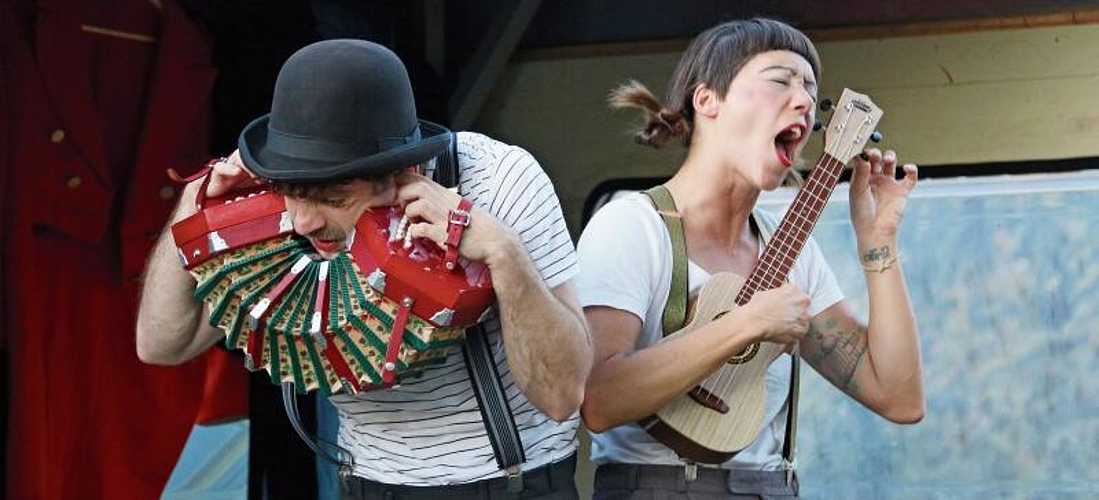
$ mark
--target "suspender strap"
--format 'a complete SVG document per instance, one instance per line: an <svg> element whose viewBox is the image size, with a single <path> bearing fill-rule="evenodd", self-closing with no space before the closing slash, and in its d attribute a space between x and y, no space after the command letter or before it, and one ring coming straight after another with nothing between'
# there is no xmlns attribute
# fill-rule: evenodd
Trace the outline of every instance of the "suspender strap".
<svg viewBox="0 0 1099 500"><path fill-rule="evenodd" d="M788 397L788 411L782 456L783 454L784 466L786 470L786 483L790 484L792 480L797 424L798 406L800 362L800 356L796 350L791 355L791 382Z"/></svg>
<svg viewBox="0 0 1099 500"><path fill-rule="evenodd" d="M681 329L686 321L688 294L687 248L681 218L677 210L673 197L667 188L662 183L644 192L652 201L665 224L671 241L673 255L672 262L672 278L668 297L662 318L662 329L665 336Z"/></svg>
<svg viewBox="0 0 1099 500"><path fill-rule="evenodd" d="M650 198L664 222L672 245L672 276L669 294L662 316L662 330L665 336L679 330L685 324L688 300L687 277L687 248L681 218L670 193L664 185L659 185L643 192ZM785 462L788 485L792 479L796 437L800 371L800 357L796 351L791 356L791 380L788 396L788 413L782 455ZM754 210L750 222L758 231L765 245L768 241L774 229L768 225L765 218Z"/></svg>
<svg viewBox="0 0 1099 500"><path fill-rule="evenodd" d="M455 132L449 132L449 140L448 153L439 155L435 161L434 180L443 186L449 188L456 187L459 181L457 147L457 140Z"/></svg>
<svg viewBox="0 0 1099 500"><path fill-rule="evenodd" d="M483 325L479 324L467 330L466 341L462 349L465 363L497 464L508 475L508 491L515 493L523 491L521 465L526 459L524 449L491 351ZM457 151L457 135L452 132L449 137L449 150L436 158L434 177L436 181L445 187L457 187L459 180L459 161Z"/></svg>
<svg viewBox="0 0 1099 500"><path fill-rule="evenodd" d="M526 459L520 437L488 343L483 325L479 324L467 330L467 340L462 349L467 369L497 464L508 474L508 492L518 493L523 490L521 465ZM317 456L338 466L341 479L349 477L353 468L353 454L335 444L315 439L302 428L292 388L287 384L283 385L284 406L295 430ZM434 179L445 187L456 187L459 179L456 135L451 133L448 153L439 156L436 160ZM326 451L323 446L333 449L334 453Z"/></svg>
<svg viewBox="0 0 1099 500"><path fill-rule="evenodd" d="M498 467L506 471L508 478L508 491L517 493L522 491L521 465L526 459L520 437L487 340L487 335L483 326L479 324L467 330L466 341L463 347L463 354L470 379L493 450Z"/></svg>
<svg viewBox="0 0 1099 500"><path fill-rule="evenodd" d="M788 412L782 453L786 475L787 485L792 481L793 467L795 453L800 377L800 355L796 349L791 355L791 364L790 387L788 393ZM769 242L771 235L776 228L761 214L758 208L753 210L752 219L765 245Z"/></svg>

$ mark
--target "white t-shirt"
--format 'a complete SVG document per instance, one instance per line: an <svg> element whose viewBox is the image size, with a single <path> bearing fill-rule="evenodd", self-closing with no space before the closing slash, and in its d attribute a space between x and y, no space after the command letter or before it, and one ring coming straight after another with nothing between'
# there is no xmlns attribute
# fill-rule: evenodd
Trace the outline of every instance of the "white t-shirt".
<svg viewBox="0 0 1099 500"><path fill-rule="evenodd" d="M608 203L596 213L586 227L578 244L580 272L574 281L582 306L606 306L630 312L642 320L642 330L637 342L638 349L655 344L663 337L662 318L670 287L672 270L672 247L665 225L646 195L636 193ZM770 366L766 375L767 398L764 427L756 441L721 466L728 469L777 470L782 469L782 449L786 423L786 401L790 383L791 357L782 354ZM619 463L681 465L682 461L668 448L653 438L636 423L630 423L593 435L591 459L596 464ZM842 300L843 296L831 269L825 261L815 241L810 238L790 272L789 281L796 284L811 297L810 315L815 315ZM710 273L688 260L688 290L694 295L710 278ZM777 225L775 218L758 209L759 223L769 234Z"/></svg>
<svg viewBox="0 0 1099 500"><path fill-rule="evenodd" d="M466 483L505 475L497 466L461 353L454 347L446 362L424 371L423 377L403 379L400 388L332 397L340 418L338 443L353 452L355 461L354 474L380 483L429 486ZM573 278L577 270L575 250L550 180L533 157L524 150L475 133L458 133L460 194L515 229L548 287L552 288ZM525 471L565 458L575 452L579 414L562 423L555 422L536 409L516 387L507 364L498 319L494 317L485 324L488 339L526 453Z"/></svg>

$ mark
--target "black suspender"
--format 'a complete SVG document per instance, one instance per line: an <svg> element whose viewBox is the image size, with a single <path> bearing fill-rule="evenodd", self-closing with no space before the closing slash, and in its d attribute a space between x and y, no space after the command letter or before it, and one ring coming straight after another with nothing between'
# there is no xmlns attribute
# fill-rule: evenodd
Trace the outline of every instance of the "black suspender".
<svg viewBox="0 0 1099 500"><path fill-rule="evenodd" d="M462 348L467 370L498 466L507 473L509 491L517 493L523 490L521 465L526 459L524 449L489 345L486 331L481 323L466 330L466 342ZM457 135L451 132L448 153L438 156L433 179L445 187L457 187L459 183L460 166L457 151Z"/></svg>
<svg viewBox="0 0 1099 500"><path fill-rule="evenodd" d="M487 338L487 333L481 323L466 330L466 341L461 348L471 383L498 466L508 474L508 492L518 493L523 490L521 465L526 459L524 450ZM288 383L283 385L283 395L287 413L296 432L319 457L338 466L341 478L347 479L353 471L353 457L351 453L335 444L322 441L310 436L301 426L292 387ZM434 179L442 185L449 188L458 187L459 169L456 134L451 133L448 151L436 159ZM334 449L333 453L324 448Z"/></svg>

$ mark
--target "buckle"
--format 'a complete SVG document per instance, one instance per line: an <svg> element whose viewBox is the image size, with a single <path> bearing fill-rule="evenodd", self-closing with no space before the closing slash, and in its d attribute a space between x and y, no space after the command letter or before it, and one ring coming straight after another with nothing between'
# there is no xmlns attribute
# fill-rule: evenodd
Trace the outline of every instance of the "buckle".
<svg viewBox="0 0 1099 500"><path fill-rule="evenodd" d="M445 268L449 271L454 271L457 267L458 253L457 249L460 244L463 230L470 225L471 219L470 211L473 205L469 199L462 198L458 205L455 209L449 210L448 215L447 238L445 243L446 249L444 259Z"/></svg>
<svg viewBox="0 0 1099 500"><path fill-rule="evenodd" d="M448 223L468 227L470 223L470 212L461 208L457 208L449 211L449 216Z"/></svg>
<svg viewBox="0 0 1099 500"><path fill-rule="evenodd" d="M517 494L520 493L524 490L523 477L522 475L521 464L516 464L505 469L507 480L507 493Z"/></svg>
<svg viewBox="0 0 1099 500"><path fill-rule="evenodd" d="M685 478L684 478L687 483L692 483L696 481L698 476L698 467L696 462L687 460L684 460L684 472Z"/></svg>

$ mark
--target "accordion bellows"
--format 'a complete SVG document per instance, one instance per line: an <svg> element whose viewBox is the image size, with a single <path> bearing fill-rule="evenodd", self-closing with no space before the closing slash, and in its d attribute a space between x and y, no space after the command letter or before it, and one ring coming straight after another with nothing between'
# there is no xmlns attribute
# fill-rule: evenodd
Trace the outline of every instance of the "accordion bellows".
<svg viewBox="0 0 1099 500"><path fill-rule="evenodd" d="M246 367L268 371L274 384L291 382L299 393L317 390L326 395L342 392L353 393L387 386L449 356L451 346L464 341L465 328L483 319L496 301L487 267L461 258L455 271L445 270L442 251L432 242L414 241L411 249L403 249L403 240L393 237L402 214L399 206L368 211L357 223L348 250L331 260L321 260L307 240L294 234L282 195L257 189L228 198L205 200L199 212L171 227L182 263L197 280L195 296L208 306L210 323L226 332L226 347L244 350Z"/></svg>

